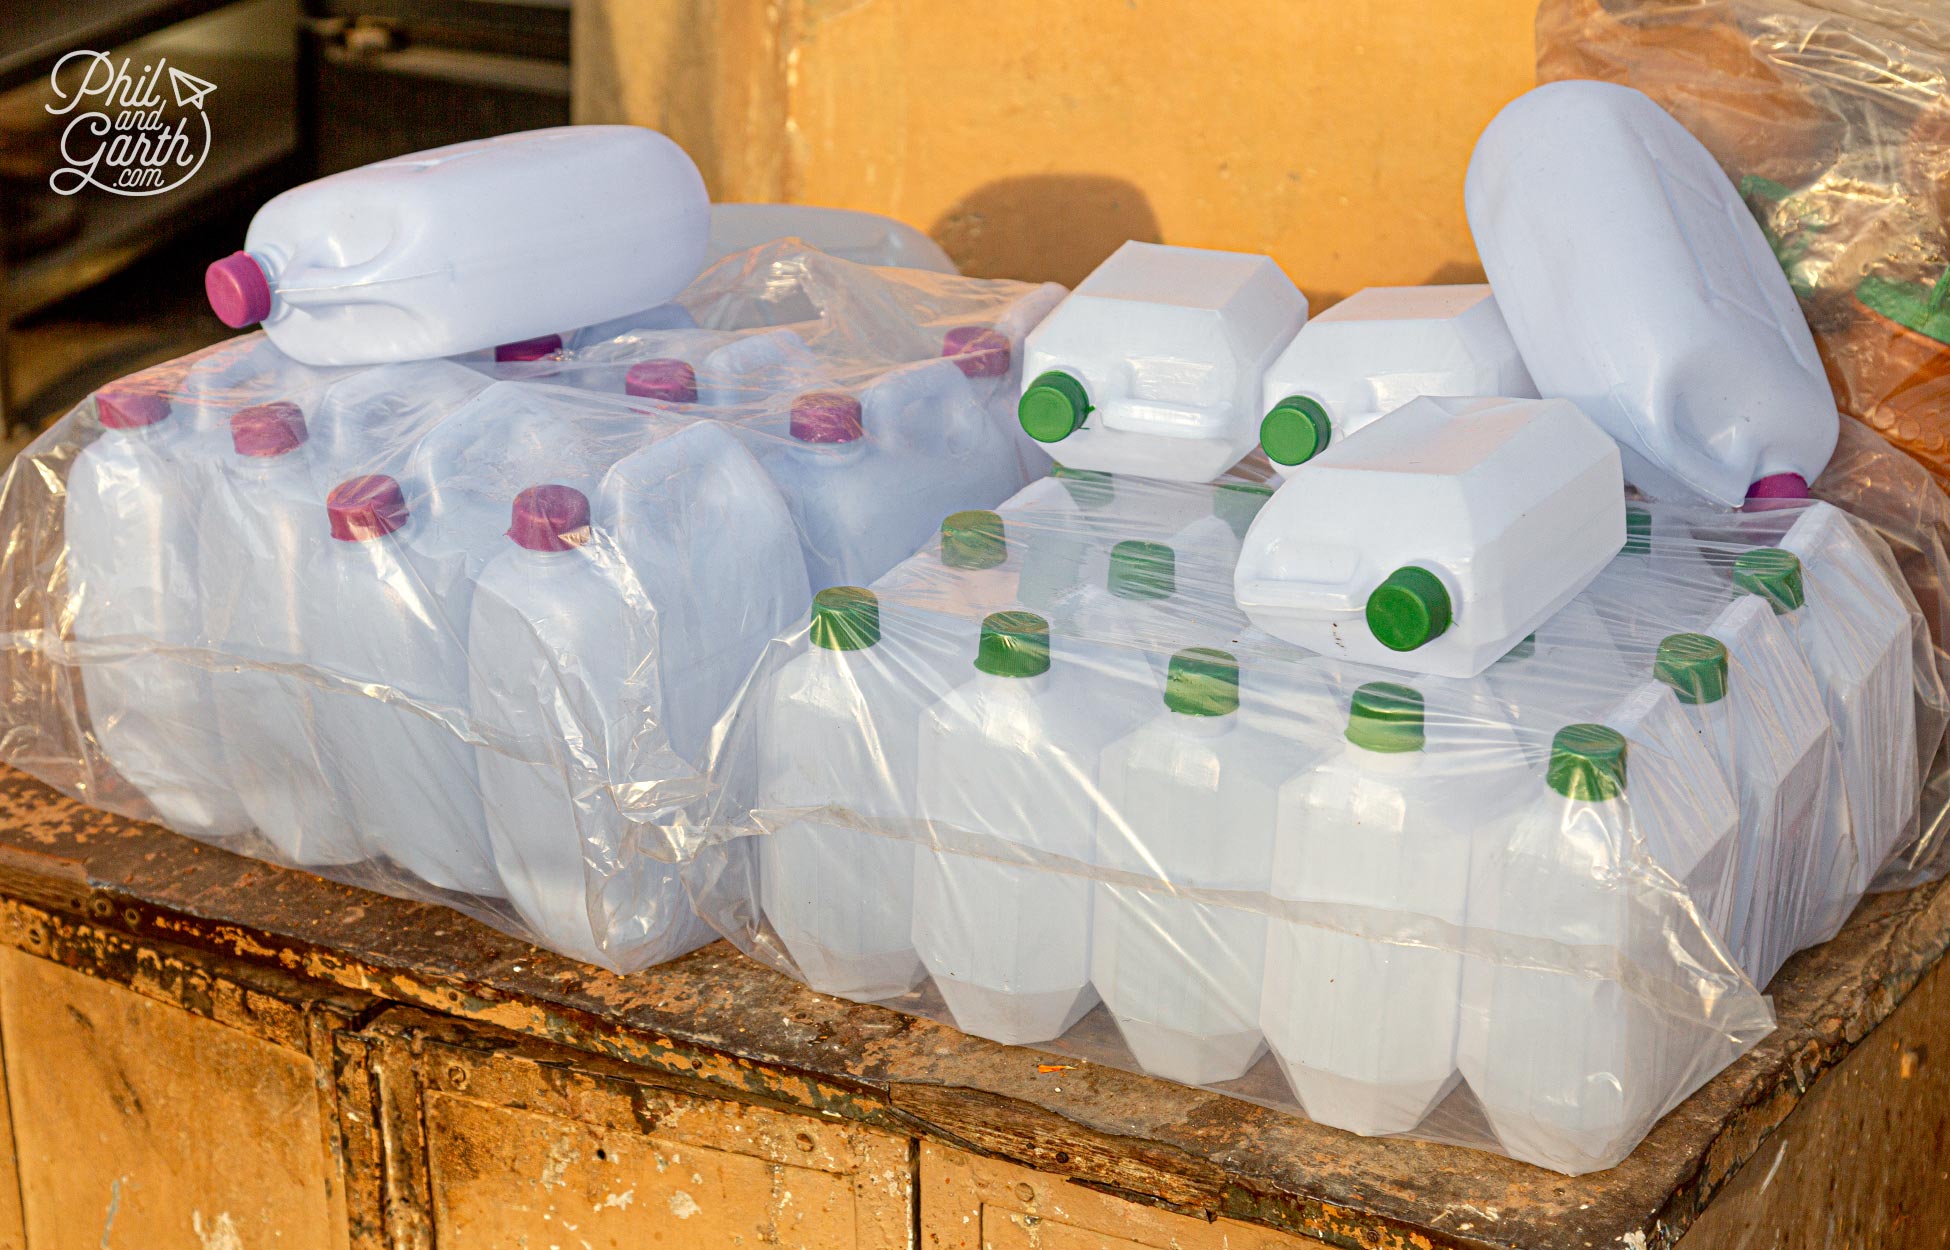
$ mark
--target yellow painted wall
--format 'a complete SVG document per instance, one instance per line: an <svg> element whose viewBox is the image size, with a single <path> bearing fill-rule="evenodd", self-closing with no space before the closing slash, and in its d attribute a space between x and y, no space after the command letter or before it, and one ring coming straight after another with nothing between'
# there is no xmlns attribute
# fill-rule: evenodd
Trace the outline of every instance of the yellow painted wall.
<svg viewBox="0 0 1950 1250"><path fill-rule="evenodd" d="M632 121L665 129L694 153L717 199L780 200L882 211L928 230L970 273L1075 282L1126 237L1271 253L1319 305L1365 285L1480 279L1462 210L1462 180L1472 140L1500 105L1533 83L1532 0L675 0L576 0L577 113L581 121Z"/></svg>

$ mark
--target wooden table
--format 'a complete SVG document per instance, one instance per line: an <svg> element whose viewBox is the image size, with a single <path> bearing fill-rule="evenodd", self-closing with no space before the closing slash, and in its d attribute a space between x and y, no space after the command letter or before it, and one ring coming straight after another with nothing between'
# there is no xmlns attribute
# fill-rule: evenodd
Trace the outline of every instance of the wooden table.
<svg viewBox="0 0 1950 1250"><path fill-rule="evenodd" d="M648 974L617 977L550 955L437 907L394 900L251 861L66 801L24 775L0 770L0 1039L9 1132L1 1134L0 1246L249 1250L265 1247L927 1247L931 1250L1368 1247L1942 1246L1950 1236L1950 985L1939 963L1950 941L1950 890L1938 884L1866 901L1837 940L1795 958L1772 986L1780 1029L1675 1111L1620 1168L1575 1180L1465 1148L1358 1138L1226 1097L964 1037L945 1026L817 996L717 944Z"/></svg>

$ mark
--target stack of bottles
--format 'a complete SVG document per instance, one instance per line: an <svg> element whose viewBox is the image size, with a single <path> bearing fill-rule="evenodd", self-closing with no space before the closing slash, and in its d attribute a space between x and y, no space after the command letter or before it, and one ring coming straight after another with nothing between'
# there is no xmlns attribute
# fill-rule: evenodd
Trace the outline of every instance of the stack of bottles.
<svg viewBox="0 0 1950 1250"><path fill-rule="evenodd" d="M1243 535L1272 517L1264 484L1189 485L1061 469L995 509L953 511L921 551L872 583L827 588L761 660L720 731L713 762L715 836L687 868L699 910L750 953L825 992L945 1020L974 1035L1052 1049L1290 1108L1342 1129L1482 1144L1569 1173L1615 1165L1661 1115L1772 1027L1763 987L1789 953L1832 936L1878 867L1916 833L1918 777L1944 736L1944 697L1923 619L1880 537L1825 502L1744 514L1633 502L1622 546L1590 586L1474 679L1404 674L1289 645L1251 626L1232 593Z"/></svg>
<svg viewBox="0 0 1950 1250"><path fill-rule="evenodd" d="M86 401L13 463L0 509L13 540L0 567L8 604L5 758L89 802L238 850L404 895L441 899L582 960L628 969L667 959L710 939L678 880L683 812L700 798L710 730L771 638L804 614L814 588L880 577L932 534L942 508L994 507L1045 467L1014 422L1020 340L1061 289L858 265L783 242L724 260L674 303L600 326L460 357L353 368L304 367L257 334L123 380Z"/></svg>

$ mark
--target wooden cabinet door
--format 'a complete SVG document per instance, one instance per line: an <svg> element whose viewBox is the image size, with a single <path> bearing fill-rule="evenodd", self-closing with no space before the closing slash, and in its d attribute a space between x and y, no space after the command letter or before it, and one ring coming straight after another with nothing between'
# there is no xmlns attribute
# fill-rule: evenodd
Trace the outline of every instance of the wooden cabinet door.
<svg viewBox="0 0 1950 1250"><path fill-rule="evenodd" d="M365 1033L386 1099L384 1133L414 1144L387 1154L424 1171L394 1188L424 1192L431 1242L444 1250L561 1246L566 1250L635 1250L642 1247L787 1247L808 1250L901 1250L913 1239L913 1144L909 1139L851 1124L706 1096L646 1082L640 1070L403 1010L388 1014Z"/></svg>

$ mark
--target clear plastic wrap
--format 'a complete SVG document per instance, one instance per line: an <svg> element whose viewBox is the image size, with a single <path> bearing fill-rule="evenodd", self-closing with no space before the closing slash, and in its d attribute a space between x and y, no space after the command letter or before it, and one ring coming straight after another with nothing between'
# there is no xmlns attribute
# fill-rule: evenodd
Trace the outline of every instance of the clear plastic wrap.
<svg viewBox="0 0 1950 1250"><path fill-rule="evenodd" d="M1839 406L1924 462L1941 478L1950 478L1950 8L1880 0L1542 0L1535 20L1539 79L1596 78L1633 86L1657 100L1713 152L1761 224L1807 315Z"/></svg>
<svg viewBox="0 0 1950 1250"><path fill-rule="evenodd" d="M1239 481L1198 487L1062 470L994 510L949 515L935 541L870 586L828 589L760 661L713 743L711 815L685 868L699 912L747 952L820 990L950 1022L968 1032L1214 1088L1365 1134L1400 1134L1483 1147L1574 1174L1615 1165L1667 1110L1771 1029L1763 986L1790 952L1833 935L1876 868L1916 840L1918 775L1944 740L1945 695L1931 632L1877 530L1820 501L1744 515L1634 502L1626 547L1593 585L1485 674L1466 680L1404 676L1301 651L1251 628L1233 602L1233 561L1266 488Z"/></svg>
<svg viewBox="0 0 1950 1250"><path fill-rule="evenodd" d="M1022 334L1061 296L1060 288L853 265L787 240L725 259L670 307L469 357L349 369L304 368L255 334L127 378L82 403L14 461L4 483L5 691L0 757L97 807L157 822L211 843L397 894L436 899L576 957L627 970L667 959L710 938L685 899L676 861L698 800L710 729L772 637L802 615L818 585L877 577L925 541L945 508L995 506L1047 468L1014 421Z"/></svg>

